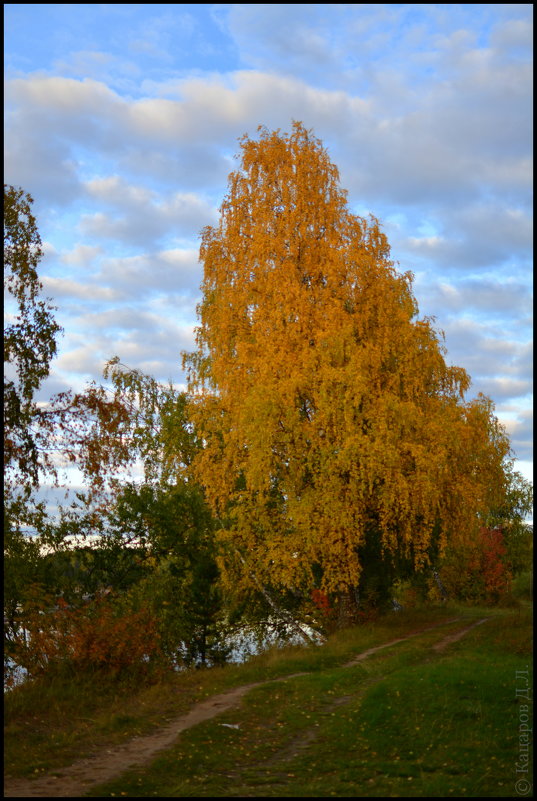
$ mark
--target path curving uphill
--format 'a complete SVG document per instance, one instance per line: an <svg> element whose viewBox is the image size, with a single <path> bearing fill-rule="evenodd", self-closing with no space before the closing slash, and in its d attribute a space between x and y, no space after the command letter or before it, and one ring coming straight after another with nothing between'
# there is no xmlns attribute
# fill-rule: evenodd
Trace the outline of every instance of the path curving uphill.
<svg viewBox="0 0 537 801"><path fill-rule="evenodd" d="M40 797L54 798L69 797L81 797L94 786L117 777L129 769L151 762L159 752L172 746L180 733L200 723L210 719L236 706L244 695L256 687L277 682L284 682L299 676L308 675L307 671L273 679L244 685L214 696L196 704L189 712L178 717L152 734L135 738L126 743L79 760L65 768L59 769L54 773L34 779L20 778L5 778L4 797L10 798L21 797L25 798ZM457 622L460 618L453 618L363 651L341 667L347 668L358 664L377 652L446 625ZM489 618L484 618L445 638L431 647L439 651L458 640L476 626L485 622Z"/></svg>

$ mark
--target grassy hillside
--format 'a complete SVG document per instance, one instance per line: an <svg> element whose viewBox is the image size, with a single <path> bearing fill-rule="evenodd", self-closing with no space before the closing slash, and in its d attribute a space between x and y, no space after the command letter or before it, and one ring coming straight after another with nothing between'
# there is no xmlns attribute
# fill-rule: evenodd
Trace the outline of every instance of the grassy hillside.
<svg viewBox="0 0 537 801"><path fill-rule="evenodd" d="M514 797L530 795L531 768L524 759L528 752L521 737L528 716L525 678L531 676L531 614L527 607L508 610L450 608L394 614L373 624L338 632L323 647L293 648L266 653L245 664L164 678L149 687L107 685L100 680L30 686L11 692L6 700L6 773L16 776L56 772L75 759L153 730L214 693L252 682L267 682L250 690L234 708L183 732L171 749L164 751L150 764L122 774L113 782L95 787L87 795L146 797L398 797ZM356 654L442 622L446 624L380 650L349 666ZM438 651L432 646L487 616L488 620ZM301 672L308 674L281 681L270 680Z"/></svg>

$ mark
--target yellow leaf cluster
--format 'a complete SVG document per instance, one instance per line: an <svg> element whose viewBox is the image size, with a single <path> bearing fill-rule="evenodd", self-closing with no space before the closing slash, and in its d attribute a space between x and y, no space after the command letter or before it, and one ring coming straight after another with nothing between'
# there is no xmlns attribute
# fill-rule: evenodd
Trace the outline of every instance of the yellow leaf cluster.
<svg viewBox="0 0 537 801"><path fill-rule="evenodd" d="M368 531L374 530L386 554L402 553L418 567L426 563L435 525L441 522L441 549L451 537L468 536L501 480L501 462L509 448L504 433L493 426L490 402L482 398L467 405L463 397L471 382L463 369L446 366L441 338L429 319L419 319L410 273L398 274L390 257L390 246L375 217L365 219L351 213L337 172L321 143L297 122L290 135L260 129L259 141L243 138L241 168L231 174L218 226L204 229L200 254L204 267L196 352L186 359L193 418L205 444L193 467L223 525L223 541L268 581L285 587L312 586L312 566L320 568L323 589L336 592L358 585L361 569L360 548Z"/></svg>

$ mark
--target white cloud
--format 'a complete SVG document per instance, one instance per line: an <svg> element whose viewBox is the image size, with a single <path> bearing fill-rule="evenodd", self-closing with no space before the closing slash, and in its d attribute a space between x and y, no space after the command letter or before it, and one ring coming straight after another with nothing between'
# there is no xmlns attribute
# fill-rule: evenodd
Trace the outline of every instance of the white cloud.
<svg viewBox="0 0 537 801"><path fill-rule="evenodd" d="M474 279L463 280L456 284L441 281L428 289L428 305L434 309L437 316L441 314L443 318L454 313L464 313L472 308L490 316L503 316L508 315L525 317L530 315L532 306L532 300L526 284L509 278L494 281L484 277L480 280Z"/></svg>
<svg viewBox="0 0 537 801"><path fill-rule="evenodd" d="M203 227L216 221L216 210L203 198L193 193L177 192L164 196L144 187L131 185L116 175L103 178L96 178L86 183L86 188L90 196L98 202L100 207L107 208L111 211L86 214L81 217L80 226L81 232L87 237L119 240L131 246L144 247L153 245L165 238L180 239L198 234Z"/></svg>
<svg viewBox="0 0 537 801"><path fill-rule="evenodd" d="M152 374L159 380L182 380L181 351L193 349L194 341L192 326L181 323L133 308L100 312L87 312L77 320L78 335L66 337L64 352L55 360L53 377L57 380L66 379L74 375L82 376L86 379L94 377L101 378L105 362L113 356L118 355L124 363Z"/></svg>
<svg viewBox="0 0 537 801"><path fill-rule="evenodd" d="M517 260L523 264L531 252L532 234L532 221L529 209L515 208L497 201L485 203L468 201L453 209L435 209L436 223L441 229L436 234L428 236L413 236L399 239L398 244L402 250L422 261L433 262L444 269L466 271L470 268L474 270L490 269Z"/></svg>
<svg viewBox="0 0 537 801"><path fill-rule="evenodd" d="M124 298L141 297L149 298L157 294L171 295L176 294L197 294L202 277L202 269L198 262L198 250L173 248L160 251L153 251L130 257L106 258L102 260L100 271L95 277L96 282L114 287L121 292Z"/></svg>
<svg viewBox="0 0 537 801"><path fill-rule="evenodd" d="M91 301L113 301L118 299L118 292L108 287L103 287L92 284L78 282L70 279L58 278L51 276L44 276L42 282L46 294L56 298L69 297L67 298Z"/></svg>
<svg viewBox="0 0 537 801"><path fill-rule="evenodd" d="M525 64L490 64L490 56L484 55L481 61L462 64L456 81L434 82L417 92L404 85L401 72L369 96L313 86L296 77L270 74L252 70L176 81L176 99L154 97L128 101L97 81L36 76L11 83L10 97L17 99L18 119L13 120L18 136L37 146L32 130L46 127L58 146L59 140L70 150L69 140L127 159L143 171L144 163L131 157L143 143L150 162L157 160L164 146L170 163L176 157L178 144L195 142L210 146L227 138L231 143L246 130L253 131L258 124L289 127L292 118L302 119L323 137L335 138L345 162L349 161L351 187L377 199L405 202L426 202L443 196L445 202L476 196L481 174L490 175L497 161L509 164L509 170L503 169L503 180L526 180L530 122L531 75ZM404 112L394 105L395 92L405 95ZM377 82L383 78L382 67L376 73ZM367 160L361 161L361 153L367 153Z"/></svg>
<svg viewBox="0 0 537 801"><path fill-rule="evenodd" d="M518 53L531 58L533 45L533 26L530 20L526 19L515 19L506 21L501 25L496 27L491 36L491 44L498 50L503 51L515 48Z"/></svg>
<svg viewBox="0 0 537 801"><path fill-rule="evenodd" d="M520 398L529 397L532 391L532 382L528 380L524 381L506 378L481 378L474 382L474 386L478 385L480 391L489 397L493 397L498 401L510 400L514 398Z"/></svg>
<svg viewBox="0 0 537 801"><path fill-rule="evenodd" d="M97 50L80 50L70 54L67 58L54 62L54 71L64 76L71 76L77 78L89 78L100 81L109 82L111 77L111 71L113 67L118 68L125 72L126 66L125 62L115 59L113 55L109 53ZM139 73L139 69L132 63L128 65L128 70L131 74L135 73Z"/></svg>
<svg viewBox="0 0 537 801"><path fill-rule="evenodd" d="M506 414L503 410L502 404L497 413L498 419L504 426L510 438L512 449L517 459L532 461L533 423L533 413L532 409L515 408L513 418L513 410Z"/></svg>
<svg viewBox="0 0 537 801"><path fill-rule="evenodd" d="M78 244L70 251L65 252L61 257L61 261L68 265L72 265L76 267L86 267L92 264L103 252L102 246L93 246L85 244Z"/></svg>

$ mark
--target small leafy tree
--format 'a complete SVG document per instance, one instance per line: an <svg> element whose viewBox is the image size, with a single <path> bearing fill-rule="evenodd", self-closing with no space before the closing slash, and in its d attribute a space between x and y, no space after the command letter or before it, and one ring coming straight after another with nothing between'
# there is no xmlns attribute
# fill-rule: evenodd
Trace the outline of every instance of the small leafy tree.
<svg viewBox="0 0 537 801"><path fill-rule="evenodd" d="M501 528L504 543L507 551L506 557L514 574L529 571L532 566L533 544L533 535L532 528L528 526L527 519L533 509L533 485L519 473L513 469L513 462L506 464L505 477L505 491L498 506L492 509L486 521L488 528Z"/></svg>
<svg viewBox="0 0 537 801"><path fill-rule="evenodd" d="M53 315L54 308L49 300L41 297L42 285L37 272L43 251L36 220L32 212L33 197L21 190L4 184L4 291L6 295L7 324L4 329L4 468L7 488L11 491L14 485L24 488L27 495L39 482L39 471L50 467L43 455L43 446L49 434L46 418L35 402L35 394L49 373L51 361L57 350L57 337L61 330Z"/></svg>
<svg viewBox="0 0 537 801"><path fill-rule="evenodd" d="M225 658L225 649L222 641L224 619L223 600L220 588L213 529L213 520L199 486L189 482L180 482L175 485L160 487L148 484L124 486L109 517L110 531L139 546L139 556L149 568L133 593L138 597L144 598L144 605L153 612L158 622L158 629L163 651L173 663L191 665L219 661Z"/></svg>
<svg viewBox="0 0 537 801"><path fill-rule="evenodd" d="M4 591L4 628L5 654L9 657L10 647L18 635L17 608L40 577L40 557L38 544L27 537L27 531L46 519L45 504L36 499L35 492L46 474L53 477L56 471L49 451L53 427L47 411L39 406L35 400L36 394L49 373L51 361L56 353L58 336L61 330L54 318L51 301L42 297L42 285L37 271L43 255L42 244L32 206L34 199L20 188L4 185L4 298L5 302L4 335L4 559L5 572Z"/></svg>
<svg viewBox="0 0 537 801"><path fill-rule="evenodd" d="M108 554L108 580L118 589L117 576L130 562L126 555L134 552L143 572L129 593L154 613L164 655L183 664L202 664L224 658L225 650L221 642L222 604L213 532L213 521L200 487L191 477L189 468L200 443L188 418L186 396L170 384L163 385L141 371L128 368L115 357L106 364L104 376L111 381L111 389L93 385L85 392L70 399L70 404L92 412L77 417L70 440L78 443L78 450L72 449L77 462L86 475L88 491L79 497L88 508L81 511L81 520L87 519L91 509L95 510L93 532L99 531L99 547L91 549L101 558ZM144 477L138 484L124 479L135 465Z"/></svg>
<svg viewBox="0 0 537 801"><path fill-rule="evenodd" d="M483 527L475 539L450 551L443 561L440 572L441 579L449 597L471 603L479 603L496 604L508 595L511 583L512 573L504 538L501 529L491 529Z"/></svg>

